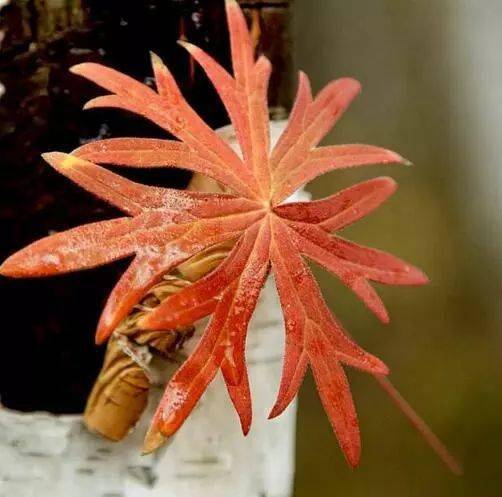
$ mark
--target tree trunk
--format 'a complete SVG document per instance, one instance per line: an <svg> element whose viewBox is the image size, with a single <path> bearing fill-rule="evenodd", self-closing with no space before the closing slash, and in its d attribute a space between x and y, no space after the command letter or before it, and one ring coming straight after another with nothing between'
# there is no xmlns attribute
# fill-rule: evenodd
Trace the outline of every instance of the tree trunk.
<svg viewBox="0 0 502 497"><path fill-rule="evenodd" d="M102 351L93 347L92 334L99 309L123 266L119 263L96 271L41 281L0 281L0 296L7 313L0 375L2 402L6 407L0 411L0 497L49 496L127 496L226 497L288 496L291 492L294 456L295 405L274 422L265 420L274 400L280 375L283 346L283 324L275 293L268 282L251 325L247 350L255 420L250 435L244 438L220 377L212 384L194 412L169 446L152 456L140 456L141 441L161 388L153 392L139 427L123 441L115 444L88 432L79 416L102 361ZM0 218L4 235L0 254L2 258L35 239L76 225L118 215L114 209L80 191L46 168L38 154L48 150L71 150L83 142L101 137L126 136L160 136L159 130L137 118L112 111L81 112L82 104L100 91L68 73L68 66L90 60L110 65L149 83L148 50L154 50L169 64L192 104L211 125L220 125L227 119L218 99L201 73L174 43L183 35L229 65L228 44L222 0L153 0L132 3L115 0L12 0L0 13L0 83L0 158ZM291 100L291 64L288 27L290 15L288 2L242 2L260 49L272 59L275 68L269 98L273 117L284 117ZM144 172L130 174L142 182L178 187L186 186L189 176L180 171ZM183 351L187 353L196 341L199 330Z"/></svg>
<svg viewBox="0 0 502 497"><path fill-rule="evenodd" d="M280 417L268 422L267 415L274 402L282 365L283 325L273 283L269 280L263 292L250 328L248 343L248 364L253 400L254 422L250 435L244 437L220 375L213 382L185 424L169 445L154 455L140 456L140 449L147 425L161 392L160 388L151 394L150 403L139 425L123 442L114 443L90 433L83 425L79 415L53 415L46 413L22 413L6 410L0 410L0 497L153 497L287 497L291 495L294 469L294 447L296 402ZM184 350L188 353L200 334L202 326Z"/></svg>

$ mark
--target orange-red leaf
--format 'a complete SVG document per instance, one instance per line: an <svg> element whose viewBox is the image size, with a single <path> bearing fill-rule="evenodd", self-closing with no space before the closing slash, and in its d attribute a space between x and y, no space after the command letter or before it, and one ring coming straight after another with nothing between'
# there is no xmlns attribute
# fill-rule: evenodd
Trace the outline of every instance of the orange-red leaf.
<svg viewBox="0 0 502 497"><path fill-rule="evenodd" d="M198 281L165 299L155 310L144 316L140 323L142 327L153 329L167 329L182 325L188 325L204 316L199 315L198 310L208 302L218 297L232 282L236 280L243 270L254 248L259 229L259 225L254 225L246 231L225 260L213 271Z"/></svg>
<svg viewBox="0 0 502 497"><path fill-rule="evenodd" d="M383 322L388 320L386 309L369 281L400 285L423 284L428 280L421 271L389 254L353 243L332 234L374 211L397 187L389 177L366 181L323 200L282 205L283 200L308 181L330 170L369 164L407 161L392 151L368 145L339 145L316 148L361 89L357 81L345 77L329 84L313 98L308 78L301 72L296 100L287 126L274 148L270 146L267 100L270 64L263 55L255 59L245 18L235 0L226 0L233 68L232 75L197 47L183 44L211 79L233 122L240 148L240 155L216 133L211 130L185 100L171 73L157 56L151 55L157 91L112 69L90 62L73 67L73 72L88 78L112 93L90 101L85 108L109 106L131 111L156 123L180 141L139 138L114 138L84 145L69 155L54 152L44 156L51 166L77 184L132 216L83 226L37 241L7 259L0 268L2 274L15 277L44 276L89 268L134 255L132 262L113 290L104 309L97 330L98 343L106 339L153 285L180 263L224 241L236 241L233 250L215 271L167 299L139 323L144 328L160 330L185 326L211 314L211 320L196 347L169 382L153 421L154 429L169 437L181 426L219 370L246 434L253 416L245 352L247 329L269 270L273 272L285 320L286 335L283 371L277 399L270 416L277 416L291 403L309 366L312 370L323 404L347 460L352 466L359 462L360 442L356 413L343 367L349 365L376 375L385 375L388 369L380 360L358 347L330 311L303 256L319 263L339 277ZM211 176L234 195L191 193L137 184L95 163L137 167L180 167Z"/></svg>
<svg viewBox="0 0 502 497"><path fill-rule="evenodd" d="M152 424L166 437L175 433L181 426L194 407L217 372L221 363L224 351L222 344L225 338L221 333L228 316L235 284L226 289L221 296L221 300L217 305L209 325L196 348L170 380L165 390L161 401L153 419Z"/></svg>
<svg viewBox="0 0 502 497"><path fill-rule="evenodd" d="M259 229L251 228L246 238L252 240L253 246L244 265L237 275L230 267L228 272L235 276L220 289L219 301L216 305L212 320L195 351L185 362L169 383L155 419L157 428L166 436L173 433L181 424L193 407L193 396L200 397L203 391L198 385L208 385L204 382L213 378L219 368L221 368L230 396L239 415L244 433L248 432L251 420L251 399L245 361L245 341L248 325L266 277L268 270L270 235L270 228L267 221L262 221ZM158 324L153 320L144 320L146 327ZM240 264L239 257L231 257L233 263ZM214 296L214 290L207 296L207 300ZM222 276L222 271L217 269L217 274ZM174 399L185 399L176 403ZM186 303L191 300L180 299Z"/></svg>
<svg viewBox="0 0 502 497"><path fill-rule="evenodd" d="M119 218L111 220L88 224L60 233L46 237L31 244L14 254L4 261L1 267L1 273L6 276L19 278L26 277L39 277L95 267L134 254L134 248L133 243L124 243L124 238L129 238L134 229L130 218Z"/></svg>
<svg viewBox="0 0 502 497"><path fill-rule="evenodd" d="M298 202L281 205L274 210L279 215L289 220L312 224L319 224L327 231L337 231L364 217L380 206L387 198L395 192L397 185L391 178L382 177L369 180L350 187L322 200L307 202Z"/></svg>
<svg viewBox="0 0 502 497"><path fill-rule="evenodd" d="M271 259L277 287L285 318L286 332L286 345L282 379L276 403L269 416L274 417L281 413L295 396L308 365L312 368L321 397L340 444L350 464L354 465L358 464L360 443L354 407L348 386L340 362L360 368L376 374L387 374L387 368L383 363L361 349L347 337L341 326L330 314L323 301L319 290L308 268L302 260L295 246L290 240L288 229L282 221L276 220L273 224L273 240L271 248Z"/></svg>
<svg viewBox="0 0 502 497"><path fill-rule="evenodd" d="M361 446L359 428L355 408L346 376L338 361L333 357L326 353L326 338L311 331L307 335L307 344L313 373L322 403L344 454L349 464L354 467L359 464Z"/></svg>
<svg viewBox="0 0 502 497"><path fill-rule="evenodd" d="M331 82L319 93L315 99L311 101L310 89L305 76L301 76L297 97L299 101L296 107L291 126L285 130L287 137L279 142L280 146L289 145L288 149L272 155L271 166L273 170L273 177L276 184L274 191L274 201L280 202L284 197L280 191L279 186L290 171L306 167L310 152L329 131L344 112L350 103L360 91L360 83L350 78L344 78Z"/></svg>
<svg viewBox="0 0 502 497"><path fill-rule="evenodd" d="M323 147L311 150L305 157L304 161L295 166L294 164L288 164L286 169L281 172L281 177L277 181L278 185L274 193L274 198L278 201L287 197L303 185L309 182L319 176L332 170L376 164L399 163L408 165L408 161L394 152L378 147L366 145L339 145L337 146Z"/></svg>
<svg viewBox="0 0 502 497"><path fill-rule="evenodd" d="M252 43L243 13L235 2L231 1L227 5L234 77L230 76L221 66L199 48L188 43L180 42L200 64L212 82L219 94L227 110L235 129L245 162L256 178L262 195L267 195L270 188L269 153L269 124L267 102L267 91L271 68L270 62L262 55L255 64L253 53Z"/></svg>
<svg viewBox="0 0 502 497"><path fill-rule="evenodd" d="M340 262L346 267L351 269L365 278L382 283L394 285L419 285L424 284L428 281L426 276L417 268L388 253L360 245L341 238L337 236L332 236L319 226L305 223L289 222L287 223L304 239L319 247L333 260L333 264ZM300 243L302 249L308 250L309 245Z"/></svg>
<svg viewBox="0 0 502 497"><path fill-rule="evenodd" d="M86 104L85 108L114 107L130 111L143 116L165 129L188 145L191 151L207 163L212 163L210 174L213 178L226 184L236 192L255 199L256 180L248 172L231 147L215 134L188 104L182 95L171 74L159 58L153 54L152 63L157 79L161 78L160 87L164 88L162 96L150 88L110 68L94 63L85 63L72 67L73 72L94 82L113 93L113 94L92 100ZM184 167L192 169L189 162Z"/></svg>

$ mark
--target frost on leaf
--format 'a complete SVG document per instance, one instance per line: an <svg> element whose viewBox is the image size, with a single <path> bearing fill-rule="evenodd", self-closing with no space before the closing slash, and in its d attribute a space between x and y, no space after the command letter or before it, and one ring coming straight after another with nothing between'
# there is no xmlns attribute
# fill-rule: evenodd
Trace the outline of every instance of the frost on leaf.
<svg viewBox="0 0 502 497"><path fill-rule="evenodd" d="M305 259L320 263L352 290L381 321L388 321L387 311L372 284L417 285L427 282L423 272L391 255L338 237L336 232L372 212L394 192L396 185L391 178L378 178L360 183L325 199L313 202L282 203L305 183L328 171L377 163L406 163L402 157L391 151L367 144L318 146L361 89L358 82L348 77L334 81L313 97L307 75L300 74L296 101L287 125L274 149L270 145L267 94L271 65L263 55L256 59L244 16L234 0L226 0L233 65L232 75L198 47L182 43L209 77L226 108L240 144L238 154L203 121L187 103L167 67L153 54L152 60L156 86L154 90L110 68L92 63L77 64L71 71L100 85L110 93L87 102L86 108L115 107L139 114L166 130L176 139L115 138L83 145L70 155L56 152L43 155L51 166L85 189L124 211L122 218L85 225L37 241L8 258L1 267L2 274L14 277L46 276L94 267L119 259L135 256L109 297L97 327L97 341L102 343L152 286L179 264L221 242L233 242L233 249L219 267L200 280L168 297L139 323L144 329L166 330L191 324L204 316L213 316L197 347L169 382L151 428L167 438L178 430L219 370L246 434L251 425L251 402L245 356L246 332L259 295L269 272L273 273L285 319L286 340L282 378L271 417L279 415L295 397L307 369L311 368L324 406L346 458L351 465L358 464L360 449L358 421L343 366L351 366L378 376L387 374L387 367L349 338L340 322L330 313ZM141 185L124 178L97 164L133 167L180 167L209 176L225 187L226 194L195 193Z"/></svg>

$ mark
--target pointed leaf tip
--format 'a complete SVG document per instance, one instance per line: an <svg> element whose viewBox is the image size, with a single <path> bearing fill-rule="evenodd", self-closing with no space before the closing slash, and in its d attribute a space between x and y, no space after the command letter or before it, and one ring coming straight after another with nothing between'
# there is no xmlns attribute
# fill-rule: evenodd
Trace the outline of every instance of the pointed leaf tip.
<svg viewBox="0 0 502 497"><path fill-rule="evenodd" d="M178 40L178 44L184 48L191 56L195 56L203 51L198 47L198 46L186 41L180 40Z"/></svg>
<svg viewBox="0 0 502 497"><path fill-rule="evenodd" d="M100 320L96 329L95 335L94 340L95 338L95 344L99 346L100 345L104 344L111 335L113 332L113 330L110 330L109 327L105 326L103 322Z"/></svg>
<svg viewBox="0 0 502 497"><path fill-rule="evenodd" d="M368 372L373 375L377 375L385 377L390 374L390 370L388 366L381 360L377 357L371 354L367 353L366 355L367 357L365 361L360 364L355 364L349 360L342 356L339 356L338 359L342 364L347 365L361 369Z"/></svg>
<svg viewBox="0 0 502 497"><path fill-rule="evenodd" d="M398 183L392 177L388 176L383 176L381 177L375 178L375 182L379 182L383 185L384 184L390 186L388 187L394 190L398 188Z"/></svg>
<svg viewBox="0 0 502 497"><path fill-rule="evenodd" d="M387 376L390 374L390 370L388 366L382 361L378 359L377 358L377 363L376 365L375 363L374 374L378 374L382 376Z"/></svg>
<svg viewBox="0 0 502 497"><path fill-rule="evenodd" d="M353 448L347 449L344 451L344 455L347 462L352 469L357 469L360 463L360 447L357 448Z"/></svg>
<svg viewBox="0 0 502 497"><path fill-rule="evenodd" d="M168 438L163 435L158 429L155 425L155 420L150 427L145 437L141 453L145 455L152 453L161 447L167 442Z"/></svg>
<svg viewBox="0 0 502 497"><path fill-rule="evenodd" d="M69 72L73 73L71 74L81 75L85 69L90 63L84 63L77 64L69 68Z"/></svg>
<svg viewBox="0 0 502 497"><path fill-rule="evenodd" d="M414 268L415 273L416 277L415 284L418 285L424 285L429 283L430 281L429 277L427 275L417 268Z"/></svg>
<svg viewBox="0 0 502 497"><path fill-rule="evenodd" d="M344 90L352 94L357 95L362 92L362 86L360 82L354 78L350 77L343 77L335 80L331 82L328 86L337 84L341 87L342 91Z"/></svg>
<svg viewBox="0 0 502 497"><path fill-rule="evenodd" d="M189 51L193 48L194 48L194 45L187 41L182 39L178 39L180 40L177 40L177 44Z"/></svg>
<svg viewBox="0 0 502 497"><path fill-rule="evenodd" d="M430 281L427 275L421 270L415 266L409 265L407 268L407 282L404 284L411 286L421 286L429 283Z"/></svg>
<svg viewBox="0 0 502 497"><path fill-rule="evenodd" d="M95 334L95 344L98 346L103 345L106 341L108 339L109 335L105 333L101 330L98 330Z"/></svg>
<svg viewBox="0 0 502 497"><path fill-rule="evenodd" d="M49 152L41 154L41 157L51 166L56 169L64 169L73 167L78 163L82 162L82 160L74 156L60 152Z"/></svg>
<svg viewBox="0 0 502 497"><path fill-rule="evenodd" d="M152 65L153 66L158 66L163 65L163 61L162 60L155 52L151 51L149 52Z"/></svg>
<svg viewBox="0 0 502 497"><path fill-rule="evenodd" d="M22 253L17 252L8 257L0 266L0 275L5 277L12 278L22 278L33 277L35 276L32 271L33 267L28 264L23 260L24 258Z"/></svg>
<svg viewBox="0 0 502 497"><path fill-rule="evenodd" d="M79 74L78 71L78 67L81 65L79 64L72 66L67 70L73 74Z"/></svg>
<svg viewBox="0 0 502 497"><path fill-rule="evenodd" d="M10 257L4 261L0 266L0 275L4 276L5 277L15 277L14 265L10 262L11 257Z"/></svg>
<svg viewBox="0 0 502 497"><path fill-rule="evenodd" d="M354 78L343 78L345 79L353 85L354 90L355 90L359 93L363 92L362 91L362 85L359 81Z"/></svg>

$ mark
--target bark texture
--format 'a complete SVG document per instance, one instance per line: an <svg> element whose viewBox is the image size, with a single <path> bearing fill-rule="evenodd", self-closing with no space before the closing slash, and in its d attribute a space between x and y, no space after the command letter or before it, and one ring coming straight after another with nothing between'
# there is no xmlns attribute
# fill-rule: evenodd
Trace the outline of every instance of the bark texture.
<svg viewBox="0 0 502 497"><path fill-rule="evenodd" d="M275 399L282 366L283 322L273 283L269 280L262 294L252 323L247 347L250 380L253 397L254 423L249 436L243 437L237 417L228 398L226 389L220 376L213 382L183 427L167 446L154 455L140 456L140 449L147 425L162 391L158 388L151 392L149 405L138 427L121 442L115 443L88 432L79 416L58 416L45 413L21 413L0 409L0 497L143 497L287 497L291 495L294 470L294 453L296 401L278 418L268 421L267 415ZM202 324L183 352L188 353L202 330Z"/></svg>

